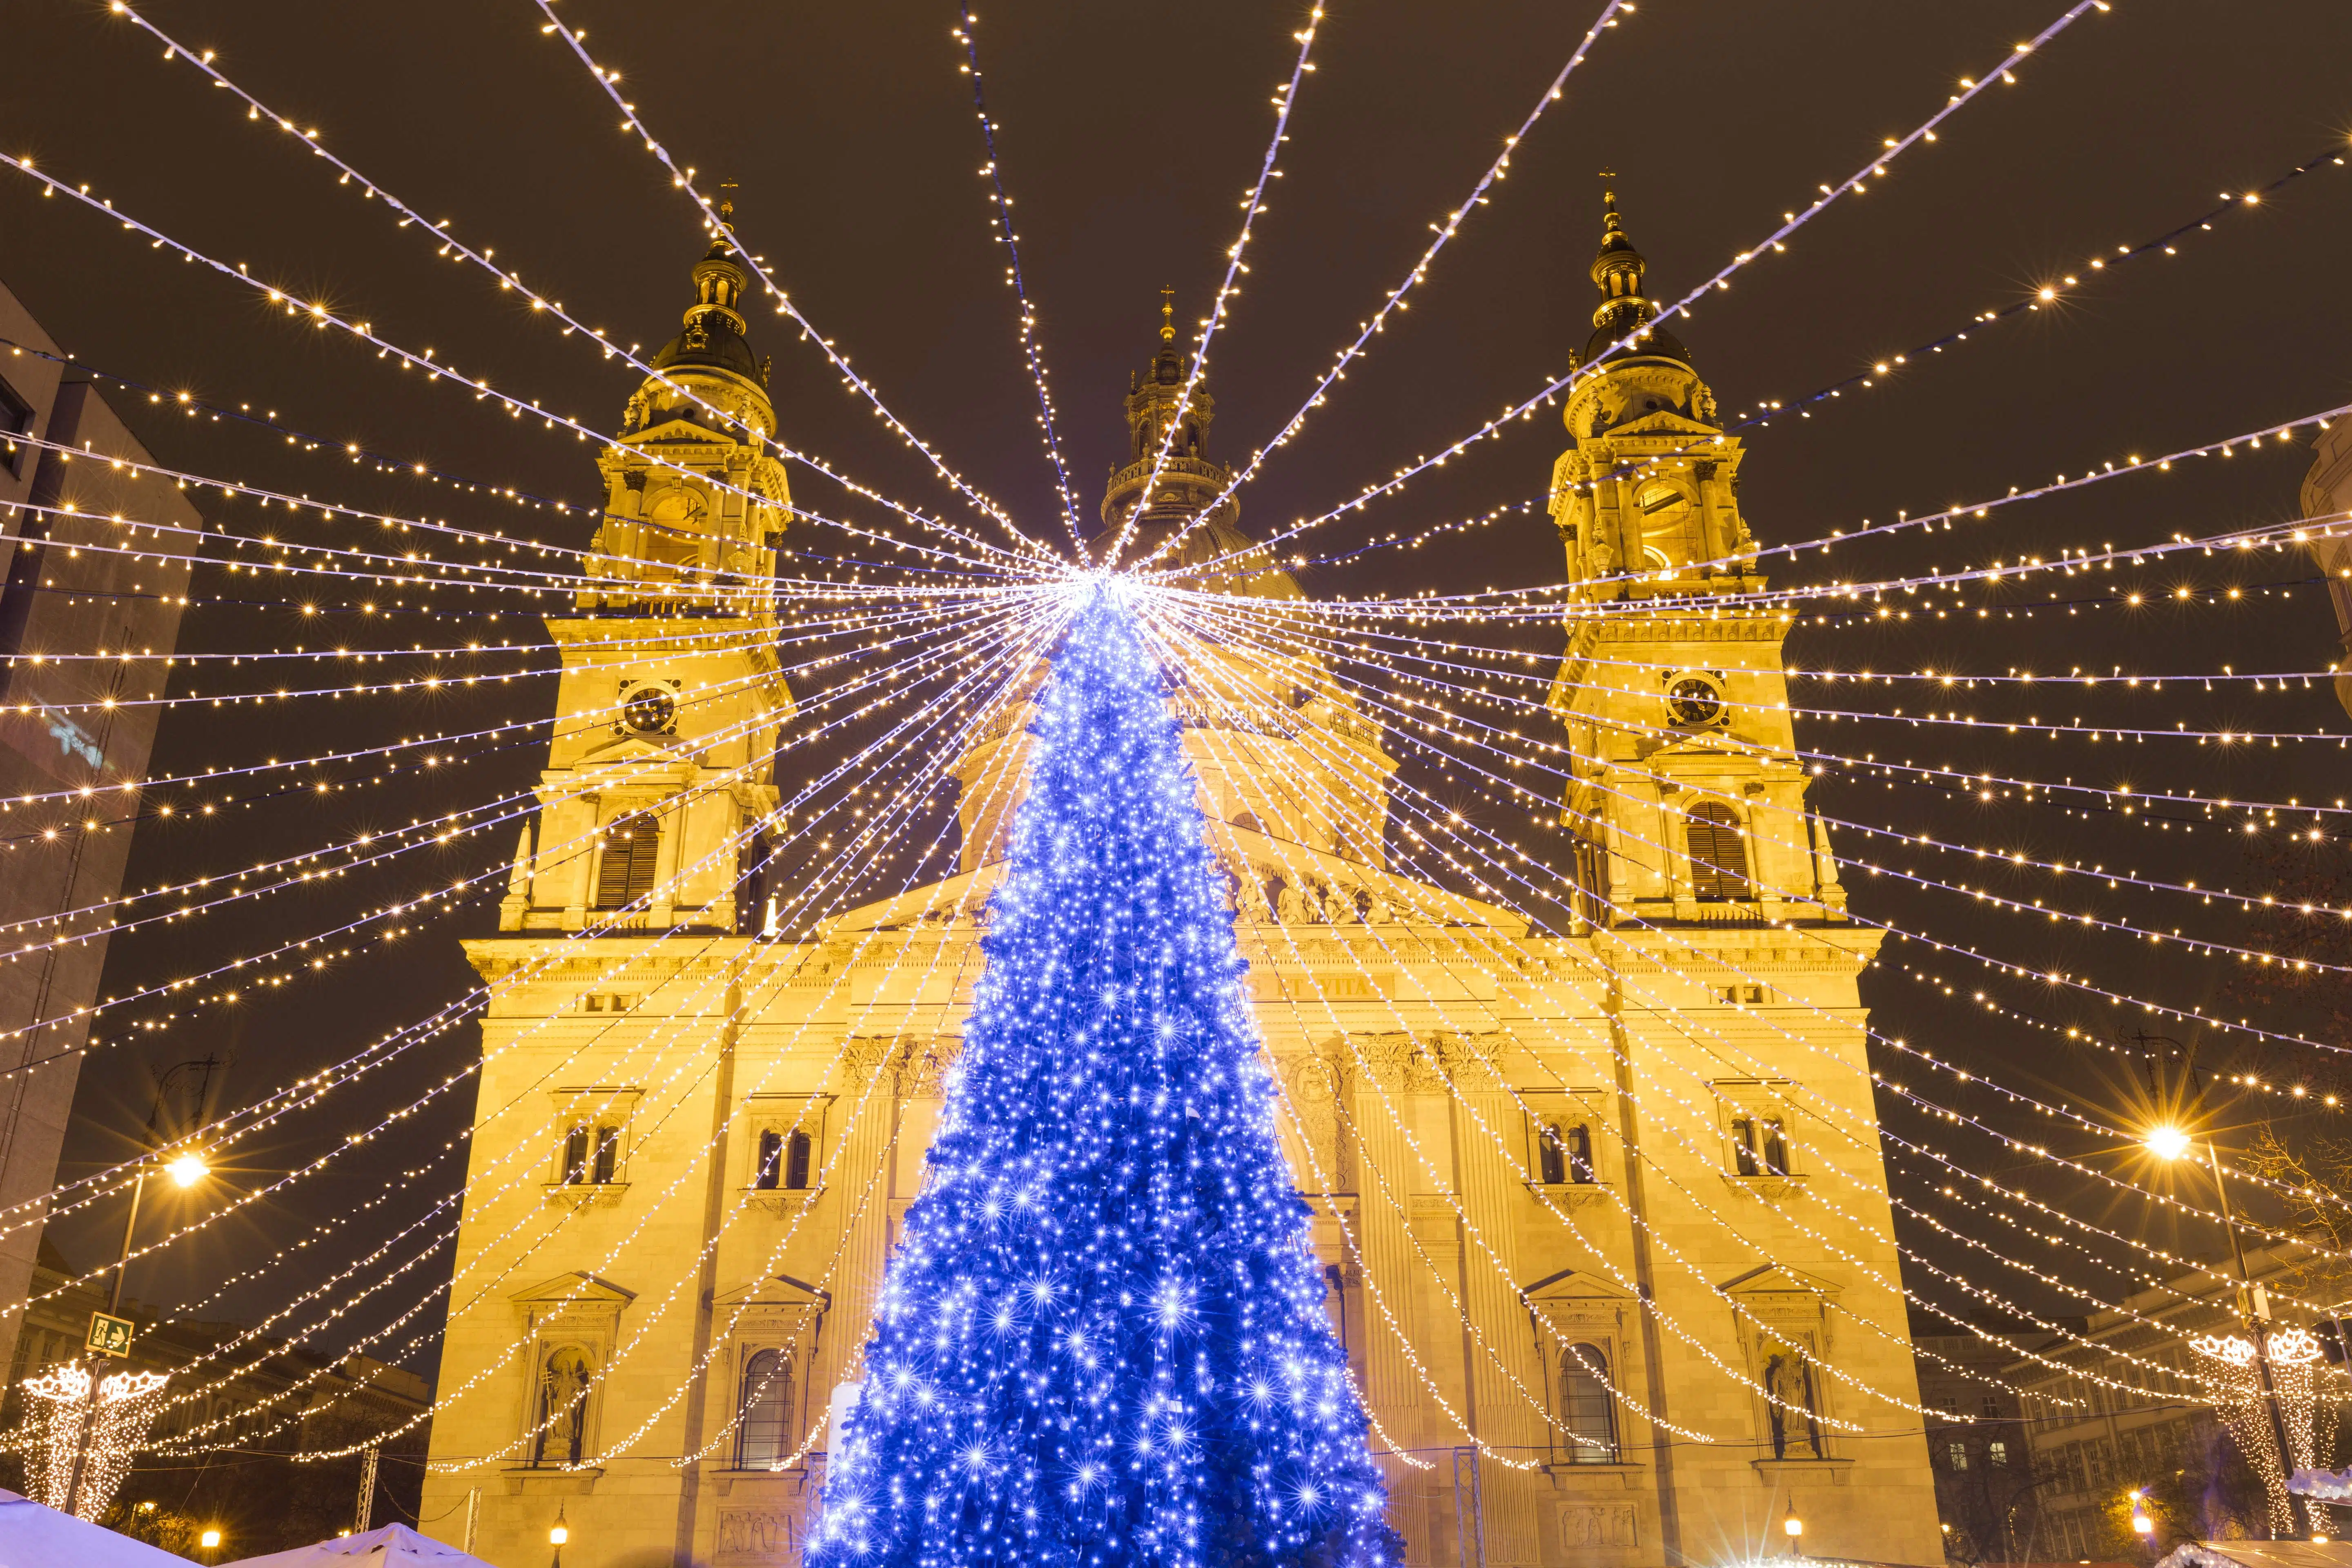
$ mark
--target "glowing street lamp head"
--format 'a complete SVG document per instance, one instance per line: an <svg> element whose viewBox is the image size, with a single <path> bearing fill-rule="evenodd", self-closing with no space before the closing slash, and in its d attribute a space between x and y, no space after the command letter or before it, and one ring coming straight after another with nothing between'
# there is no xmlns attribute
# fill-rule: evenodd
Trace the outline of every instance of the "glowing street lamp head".
<svg viewBox="0 0 2352 1568"><path fill-rule="evenodd" d="M550 1528L549 1538L551 1545L559 1547L568 1542L568 1530L563 1515L560 1510L558 1521Z"/></svg>
<svg viewBox="0 0 2352 1568"><path fill-rule="evenodd" d="M1795 1514L1791 1504L1784 1518L1783 1528L1785 1534L1792 1540L1799 1538L1802 1535L1804 1527L1801 1519Z"/></svg>
<svg viewBox="0 0 2352 1568"><path fill-rule="evenodd" d="M168 1163L165 1170L179 1187L187 1189L209 1174L209 1166L201 1155L192 1151L180 1154Z"/></svg>
<svg viewBox="0 0 2352 1568"><path fill-rule="evenodd" d="M2168 1161L2181 1158L2190 1151L2192 1142L2189 1133L2177 1126L2162 1125L2150 1131L2144 1139L2145 1146L2158 1157Z"/></svg>
<svg viewBox="0 0 2352 1568"><path fill-rule="evenodd" d="M222 1531L217 1528L208 1528L202 1531L200 1538L200 1545L207 1551L215 1550L220 1546L222 1540Z"/></svg>

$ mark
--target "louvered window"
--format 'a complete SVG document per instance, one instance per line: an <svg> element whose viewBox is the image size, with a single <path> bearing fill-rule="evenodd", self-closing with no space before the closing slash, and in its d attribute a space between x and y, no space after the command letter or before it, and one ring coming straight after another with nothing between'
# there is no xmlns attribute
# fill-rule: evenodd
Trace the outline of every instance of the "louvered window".
<svg viewBox="0 0 2352 1568"><path fill-rule="evenodd" d="M648 895L655 886L660 836L656 820L641 815L607 831L599 866L596 907L603 910L619 909Z"/></svg>
<svg viewBox="0 0 2352 1568"><path fill-rule="evenodd" d="M1752 897L1748 858L1742 834L1728 806L1706 803L1692 809L1686 822L1687 842L1695 896L1702 900L1736 900Z"/></svg>

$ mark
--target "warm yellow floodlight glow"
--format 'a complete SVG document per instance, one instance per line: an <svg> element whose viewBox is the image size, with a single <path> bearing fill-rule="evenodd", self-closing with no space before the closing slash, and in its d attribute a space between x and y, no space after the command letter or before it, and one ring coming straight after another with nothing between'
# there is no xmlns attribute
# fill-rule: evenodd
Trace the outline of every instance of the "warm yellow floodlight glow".
<svg viewBox="0 0 2352 1568"><path fill-rule="evenodd" d="M2145 1143L2149 1150L2162 1159L2174 1160L2186 1155L2191 1148L2191 1139L2187 1132L2179 1128L2168 1125L2156 1128L2147 1134Z"/></svg>
<svg viewBox="0 0 2352 1568"><path fill-rule="evenodd" d="M190 1151L180 1155L167 1165L166 1170L177 1185L186 1189L209 1174L209 1167L201 1155Z"/></svg>

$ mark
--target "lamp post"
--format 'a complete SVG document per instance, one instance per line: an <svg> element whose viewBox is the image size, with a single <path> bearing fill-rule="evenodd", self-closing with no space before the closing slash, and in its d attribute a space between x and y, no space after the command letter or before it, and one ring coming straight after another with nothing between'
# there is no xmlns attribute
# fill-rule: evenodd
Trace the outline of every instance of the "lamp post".
<svg viewBox="0 0 2352 1568"><path fill-rule="evenodd" d="M1790 1555L1801 1557L1804 1555L1801 1541L1804 1527L1802 1519L1795 1512L1792 1499L1787 1506L1782 1527L1789 1545Z"/></svg>
<svg viewBox="0 0 2352 1568"><path fill-rule="evenodd" d="M2229 1204L2222 1167L2210 1138L2204 1142L2205 1161L2213 1175L2219 1214L2230 1244L2242 1287L2241 1316L2252 1339L2262 1396L2273 1428L2283 1482L2294 1470L2294 1457L2276 1390L2268 1344L2266 1298L2252 1279L2239 1233ZM2154 1129L2146 1139L2146 1146L2159 1157L2171 1162L2193 1153L2198 1142L2180 1128L2168 1125ZM2293 1495L2289 1493L2290 1527L2295 1515Z"/></svg>
<svg viewBox="0 0 2352 1568"><path fill-rule="evenodd" d="M145 1184L154 1166L155 1141L165 1100L173 1082L184 1072L200 1070L204 1075L199 1091L198 1126L207 1120L215 1075L223 1063L210 1056L176 1065L157 1078L154 1100L146 1128L117 1261L114 1267L104 1316L118 1319ZM76 1515L99 1405L101 1357L92 1355L89 1394L79 1426L63 1512ZM182 1190L192 1186L209 1173L209 1166L193 1145L184 1147L163 1168Z"/></svg>
<svg viewBox="0 0 2352 1568"><path fill-rule="evenodd" d="M550 1529L549 1539L552 1551L551 1568L561 1568L562 1547L568 1542L568 1529L563 1507L560 1504L558 1519Z"/></svg>

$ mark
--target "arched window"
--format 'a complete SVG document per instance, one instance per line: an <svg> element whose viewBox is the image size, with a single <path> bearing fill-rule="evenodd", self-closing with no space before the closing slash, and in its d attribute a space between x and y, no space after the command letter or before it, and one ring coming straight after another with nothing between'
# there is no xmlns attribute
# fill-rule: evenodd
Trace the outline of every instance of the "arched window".
<svg viewBox="0 0 2352 1568"><path fill-rule="evenodd" d="M1569 1172L1566 1134L1560 1123L1551 1122L1540 1127L1538 1142L1538 1180L1545 1185L1558 1185L1567 1183Z"/></svg>
<svg viewBox="0 0 2352 1568"><path fill-rule="evenodd" d="M621 1151L621 1129L616 1126L606 1125L596 1127L593 1171L590 1179L596 1184L608 1184L616 1180Z"/></svg>
<svg viewBox="0 0 2352 1568"><path fill-rule="evenodd" d="M1592 1153L1592 1141L1590 1126L1579 1124L1568 1130L1566 1143L1568 1180L1575 1184L1591 1184L1596 1180Z"/></svg>
<svg viewBox="0 0 2352 1568"><path fill-rule="evenodd" d="M616 910L650 893L655 886L660 837L657 820L650 816L638 816L608 830L600 858L595 903L599 910Z"/></svg>
<svg viewBox="0 0 2352 1568"><path fill-rule="evenodd" d="M1613 1405L1608 1384L1609 1370L1606 1353L1595 1343L1579 1342L1570 1346L1561 1362L1559 1417L1568 1464L1613 1464L1619 1461Z"/></svg>
<svg viewBox="0 0 2352 1568"><path fill-rule="evenodd" d="M534 1464L563 1463L577 1464L583 1459L585 1448L587 1410L593 1372L586 1352L576 1347L566 1347L553 1352L543 1365L533 1451Z"/></svg>
<svg viewBox="0 0 2352 1568"><path fill-rule="evenodd" d="M1635 497L1642 533L1642 554L1647 565L1673 573L1697 557L1696 532L1696 510L1690 497L1674 483L1660 481L1643 488Z"/></svg>
<svg viewBox="0 0 2352 1568"><path fill-rule="evenodd" d="M746 1364L739 1396L736 1468L740 1469L772 1468L791 1453L792 1373L789 1360L782 1350L766 1350L753 1355Z"/></svg>
<svg viewBox="0 0 2352 1568"><path fill-rule="evenodd" d="M1710 802L1693 807L1686 820L1687 843L1695 896L1702 900L1734 900L1752 897L1748 858L1742 834L1729 807Z"/></svg>
<svg viewBox="0 0 2352 1568"><path fill-rule="evenodd" d="M567 1133L563 1148L562 1181L568 1184L583 1183L587 1179L591 1137L591 1128L582 1125L571 1128Z"/></svg>
<svg viewBox="0 0 2352 1568"><path fill-rule="evenodd" d="M807 1131L798 1129L787 1131L771 1129L760 1132L754 1185L757 1189L803 1191L809 1186L814 1142Z"/></svg>

